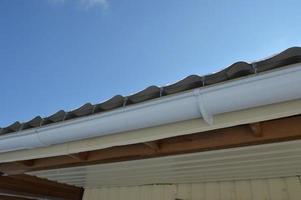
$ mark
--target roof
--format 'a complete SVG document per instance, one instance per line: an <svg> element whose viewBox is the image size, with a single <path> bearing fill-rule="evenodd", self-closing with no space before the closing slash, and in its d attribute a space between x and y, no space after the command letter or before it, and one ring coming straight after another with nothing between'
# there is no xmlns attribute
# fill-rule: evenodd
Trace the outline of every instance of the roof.
<svg viewBox="0 0 301 200"><path fill-rule="evenodd" d="M237 62L222 70L213 74L201 76L199 75L191 75L173 84L162 87L154 86L150 86L143 90L126 97L119 95L117 95L106 101L96 104L87 103L76 109L69 111L60 110L52 115L44 117L38 116L26 122L22 122L17 121L6 127L0 128L0 135L15 133L24 130L61 122L77 118L113 110L122 107L143 102L192 89L216 84L250 75L264 72L289 65L301 62L301 47L292 47L270 58L252 63L242 62L244 61Z"/></svg>

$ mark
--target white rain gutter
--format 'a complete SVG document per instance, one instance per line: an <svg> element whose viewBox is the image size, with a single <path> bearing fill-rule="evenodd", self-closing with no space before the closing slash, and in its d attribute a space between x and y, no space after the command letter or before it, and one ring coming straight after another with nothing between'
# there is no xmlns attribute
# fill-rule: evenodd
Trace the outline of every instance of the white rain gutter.
<svg viewBox="0 0 301 200"><path fill-rule="evenodd" d="M115 110L89 116L59 123L26 130L11 134L5 135L0 137L0 153L12 151L46 146L111 134L166 124L199 118L203 118L206 122L210 124L214 123L214 115L282 102L301 98L301 64L299 63L282 69L256 75L208 87L199 88L178 94L164 97L147 102L121 108Z"/></svg>

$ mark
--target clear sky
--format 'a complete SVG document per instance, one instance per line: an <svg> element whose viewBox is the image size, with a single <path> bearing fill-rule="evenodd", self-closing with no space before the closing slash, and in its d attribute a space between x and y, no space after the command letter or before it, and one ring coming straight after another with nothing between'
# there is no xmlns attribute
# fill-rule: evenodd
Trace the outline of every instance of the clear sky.
<svg viewBox="0 0 301 200"><path fill-rule="evenodd" d="M184 0L26 0L0 0L0 126L5 126L17 120L22 122L30 119L37 115L47 116L61 109L69 110L78 107L87 102L98 103L116 94L128 95L151 85L164 85L174 82L191 74L205 74L217 71L239 60L251 61L271 55L292 46L301 46L301 1L285 0Z"/></svg>

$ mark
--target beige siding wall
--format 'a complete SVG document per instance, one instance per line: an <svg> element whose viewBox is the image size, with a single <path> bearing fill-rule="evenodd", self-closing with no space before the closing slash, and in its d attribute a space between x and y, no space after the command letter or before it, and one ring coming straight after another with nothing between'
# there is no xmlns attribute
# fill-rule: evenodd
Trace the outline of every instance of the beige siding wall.
<svg viewBox="0 0 301 200"><path fill-rule="evenodd" d="M185 184L155 185L128 187L117 187L93 189L86 189L85 191L83 200L173 200L177 199L186 200L301 200L301 192L300 177L287 177L285 178L279 178L238 181L216 182Z"/></svg>

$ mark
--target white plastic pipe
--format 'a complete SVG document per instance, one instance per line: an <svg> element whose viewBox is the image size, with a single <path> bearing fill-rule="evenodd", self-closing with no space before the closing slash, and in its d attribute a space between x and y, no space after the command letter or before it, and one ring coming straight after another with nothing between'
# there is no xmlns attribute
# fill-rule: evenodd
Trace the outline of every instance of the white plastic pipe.
<svg viewBox="0 0 301 200"><path fill-rule="evenodd" d="M72 120L44 126L38 128L30 129L11 134L5 135L0 137L0 152L7 152L17 150L34 148L100 136L155 126L198 118L202 118L210 124L214 123L214 115L229 112L297 99L301 99L301 64L296 64L286 68L239 79L203 88L199 88L178 94L164 97L135 105L129 106L106 112Z"/></svg>

